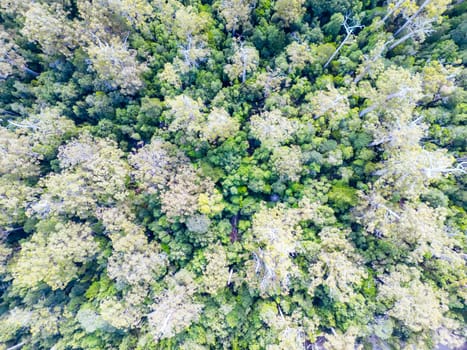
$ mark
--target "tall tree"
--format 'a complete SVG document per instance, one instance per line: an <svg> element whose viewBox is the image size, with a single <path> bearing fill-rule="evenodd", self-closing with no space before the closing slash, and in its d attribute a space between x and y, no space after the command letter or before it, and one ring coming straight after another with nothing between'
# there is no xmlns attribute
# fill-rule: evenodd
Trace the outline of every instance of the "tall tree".
<svg viewBox="0 0 467 350"><path fill-rule="evenodd" d="M109 84L113 88L120 88L123 93L130 94L134 94L143 86L143 82L140 75L145 72L147 68L144 63L139 63L136 57L136 51L128 48L127 40L123 41L115 37L109 42L102 41L98 36L95 36L95 43L91 43L86 49L90 59L92 69L97 72L98 76Z"/></svg>
<svg viewBox="0 0 467 350"><path fill-rule="evenodd" d="M152 310L148 315L148 319L151 332L156 340L171 337L180 332L187 327L193 322L197 320L202 309L203 305L195 302L193 297L197 289L192 276L187 270L181 270L175 275L167 280L168 287L158 297L156 303L152 306Z"/></svg>
<svg viewBox="0 0 467 350"><path fill-rule="evenodd" d="M243 83L246 81L247 73L253 72L257 67L259 63L259 54L254 46L247 45L241 41L240 43L234 42L233 46L234 52L230 59L231 63L226 65L223 69L232 81L236 79L236 78L240 78Z"/></svg>
<svg viewBox="0 0 467 350"><path fill-rule="evenodd" d="M27 37L30 41L37 42L45 53L49 55L61 54L67 56L72 55L73 51L78 45L76 33L73 31L72 24L67 18L67 13L57 2L50 5L38 3L32 3L24 14L25 19L22 34Z"/></svg>
<svg viewBox="0 0 467 350"><path fill-rule="evenodd" d="M224 18L226 22L226 29L232 32L232 35L241 28L247 28L251 26L250 21L250 16L251 12L256 5L256 1L248 0L221 0L220 5L219 4L221 14Z"/></svg>
<svg viewBox="0 0 467 350"><path fill-rule="evenodd" d="M275 12L274 17L278 18L284 22L284 26L288 27L292 24L299 21L305 12L305 8L303 6L305 2L304 0L294 0L290 1L286 0L276 0L274 7Z"/></svg>
<svg viewBox="0 0 467 350"><path fill-rule="evenodd" d="M37 231L28 241L23 243L17 259L11 268L15 286L19 288L30 288L34 289L40 287L40 283L45 283L50 286L53 290L65 288L70 281L78 277L84 270L81 266L85 263L93 259L97 254L98 248L97 242L94 241L91 229L88 225L69 222L63 223L52 220L42 222L37 226Z"/></svg>

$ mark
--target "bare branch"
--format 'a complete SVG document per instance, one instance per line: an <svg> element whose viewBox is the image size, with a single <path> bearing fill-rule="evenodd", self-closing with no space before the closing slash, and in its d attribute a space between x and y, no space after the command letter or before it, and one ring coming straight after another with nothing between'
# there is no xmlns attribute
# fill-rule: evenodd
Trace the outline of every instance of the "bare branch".
<svg viewBox="0 0 467 350"><path fill-rule="evenodd" d="M422 11L431 1L432 0L426 0L412 16L405 22L403 26L398 29L395 33L394 36L396 36L400 33L409 25L413 22L413 21Z"/></svg>
<svg viewBox="0 0 467 350"><path fill-rule="evenodd" d="M343 23L342 24L344 27L346 31L346 36L344 39L325 64L325 65L322 67L327 68L327 67L337 55L343 46L348 40L352 35L354 31L355 30L363 27L362 25L358 24L353 25L349 25L348 20L349 22L349 18L346 14L346 16Z"/></svg>
<svg viewBox="0 0 467 350"><path fill-rule="evenodd" d="M6 349L7 350L15 350L19 349L26 344L26 342L22 342Z"/></svg>

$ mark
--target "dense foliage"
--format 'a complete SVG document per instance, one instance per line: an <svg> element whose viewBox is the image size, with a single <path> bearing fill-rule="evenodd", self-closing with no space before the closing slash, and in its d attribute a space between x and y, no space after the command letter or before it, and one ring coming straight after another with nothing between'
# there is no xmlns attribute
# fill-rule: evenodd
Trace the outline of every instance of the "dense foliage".
<svg viewBox="0 0 467 350"><path fill-rule="evenodd" d="M465 347L466 288L467 116L467 2L444 0L96 0L0 0L0 349L191 349L336 349L435 349L441 344L451 349Z"/></svg>

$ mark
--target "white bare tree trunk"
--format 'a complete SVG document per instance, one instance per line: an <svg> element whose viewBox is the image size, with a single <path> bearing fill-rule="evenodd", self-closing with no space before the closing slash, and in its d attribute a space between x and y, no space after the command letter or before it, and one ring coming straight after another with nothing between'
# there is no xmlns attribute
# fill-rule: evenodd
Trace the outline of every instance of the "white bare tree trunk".
<svg viewBox="0 0 467 350"><path fill-rule="evenodd" d="M394 36L396 36L405 29L408 25L412 23L413 21L423 10L431 1L432 0L426 0L412 16L405 22L403 26L398 29L395 33Z"/></svg>

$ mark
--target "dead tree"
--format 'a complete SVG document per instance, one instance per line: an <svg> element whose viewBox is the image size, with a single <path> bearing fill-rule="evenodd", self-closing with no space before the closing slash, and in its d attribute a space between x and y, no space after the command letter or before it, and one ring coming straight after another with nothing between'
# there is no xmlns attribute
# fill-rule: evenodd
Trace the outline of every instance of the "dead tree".
<svg viewBox="0 0 467 350"><path fill-rule="evenodd" d="M393 49L402 43L409 39L416 38L422 38L421 41L424 41L425 35L430 33L433 31L432 27L432 23L435 19L423 18L418 18L416 21L411 23L409 28L409 32L394 42L392 44L388 49L389 50Z"/></svg>
<svg viewBox="0 0 467 350"><path fill-rule="evenodd" d="M328 68L327 67L337 55L343 46L351 37L354 31L359 28L362 28L363 26L359 24L351 25L349 25L349 17L350 16L346 15L342 24L344 27L346 31L346 35L344 39L338 47L330 57L326 63L325 62L324 68Z"/></svg>
<svg viewBox="0 0 467 350"><path fill-rule="evenodd" d="M419 15L423 10L431 1L432 0L426 0L412 16L394 33L394 36L396 36L400 33L408 26L414 21L414 19L418 17Z"/></svg>

